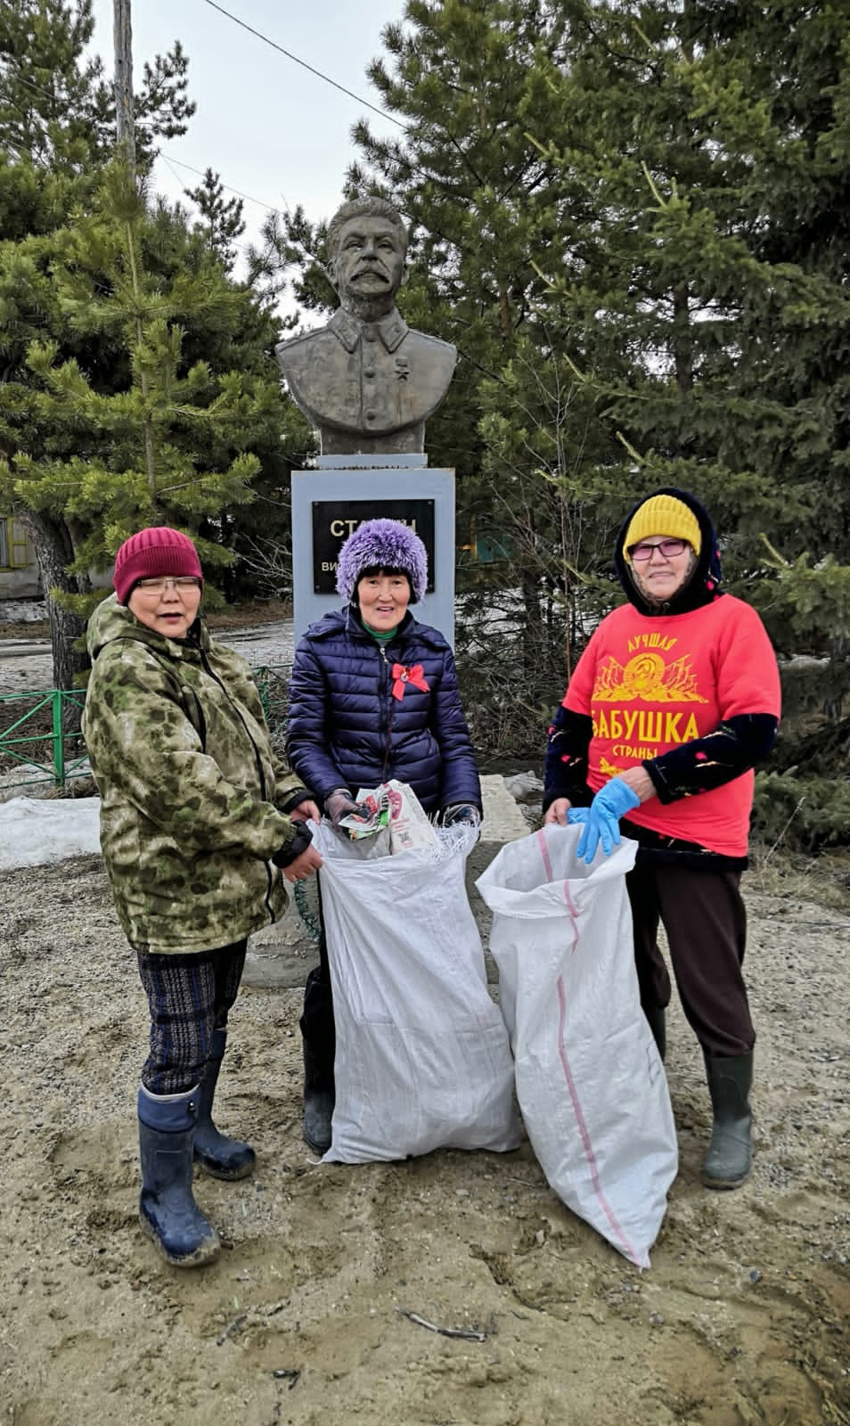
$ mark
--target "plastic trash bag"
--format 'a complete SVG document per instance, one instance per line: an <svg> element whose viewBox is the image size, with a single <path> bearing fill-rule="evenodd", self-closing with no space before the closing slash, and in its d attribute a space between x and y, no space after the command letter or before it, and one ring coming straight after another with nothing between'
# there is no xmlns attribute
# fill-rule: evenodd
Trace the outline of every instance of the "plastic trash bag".
<svg viewBox="0 0 850 1426"><path fill-rule="evenodd" d="M632 921L624 877L634 864L638 844L625 838L608 858L598 853L590 868L575 857L581 826L547 826L531 836L506 844L475 884L494 915L490 949L500 971L500 1003L510 1033L515 1062L517 1096L529 1138L549 1183L561 1199L638 1267L649 1267L649 1251L664 1219L667 1192L678 1171L677 1140L664 1069L640 1003L634 959Z"/></svg>
<svg viewBox="0 0 850 1426"><path fill-rule="evenodd" d="M324 1161L358 1162L400 1159L442 1147L504 1151L517 1147L521 1134L513 1100L513 1064L504 1020L488 992L482 946L464 883L465 862L478 834L474 828L439 829L436 853L405 852L363 861L357 844L341 837L324 822L313 836L322 857L321 894L333 991L336 1032L336 1097L331 1144Z"/></svg>

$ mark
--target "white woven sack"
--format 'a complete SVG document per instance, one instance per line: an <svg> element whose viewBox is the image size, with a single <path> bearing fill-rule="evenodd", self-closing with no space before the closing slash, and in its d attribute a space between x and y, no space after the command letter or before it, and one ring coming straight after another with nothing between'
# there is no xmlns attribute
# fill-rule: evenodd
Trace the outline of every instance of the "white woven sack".
<svg viewBox="0 0 850 1426"><path fill-rule="evenodd" d="M333 990L336 1031L335 1096L331 1146L324 1161L359 1162L400 1159L445 1147L505 1151L517 1147L521 1136L513 1100L513 1066L505 1024L488 991L482 946L464 886L465 863L476 837L474 829L441 829L438 854L407 852L363 861L358 848L323 822L313 840L323 858L321 893Z"/></svg>
<svg viewBox="0 0 850 1426"><path fill-rule="evenodd" d="M639 1267L646 1267L666 1210L666 1195L678 1169L676 1134L664 1069L640 1003L634 959L632 921L625 880L634 863L638 844L626 837L608 858L599 852L589 868L575 856L581 827L547 826L531 836L506 844L476 884L494 916L490 947L500 971L500 1001L514 1050L517 1095L529 1138L549 1183L564 1202Z"/></svg>

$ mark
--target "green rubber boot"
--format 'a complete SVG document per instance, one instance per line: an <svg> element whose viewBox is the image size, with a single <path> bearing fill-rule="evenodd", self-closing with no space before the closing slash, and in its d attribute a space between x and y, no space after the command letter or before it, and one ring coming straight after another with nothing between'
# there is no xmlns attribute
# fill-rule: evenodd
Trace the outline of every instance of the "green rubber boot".
<svg viewBox="0 0 850 1426"><path fill-rule="evenodd" d="M752 1161L752 1116L749 1098L753 1074L753 1051L744 1055L729 1057L704 1056L714 1119L711 1143L703 1165L703 1182L708 1188L729 1190L740 1187L749 1175Z"/></svg>

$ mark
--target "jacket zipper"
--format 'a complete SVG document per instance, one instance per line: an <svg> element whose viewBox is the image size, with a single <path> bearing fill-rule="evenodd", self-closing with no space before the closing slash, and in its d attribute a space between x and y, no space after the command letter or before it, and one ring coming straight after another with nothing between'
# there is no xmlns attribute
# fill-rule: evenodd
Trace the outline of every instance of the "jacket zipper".
<svg viewBox="0 0 850 1426"><path fill-rule="evenodd" d="M393 720L394 705L393 698L389 695L390 677L389 663L387 659L385 648L383 644L379 644L379 650L384 666L383 673L385 706L389 705L384 753L381 774L381 783L386 781L387 766L389 759L392 724Z"/></svg>
<svg viewBox="0 0 850 1426"><path fill-rule="evenodd" d="M238 707L230 696L226 687L218 676L212 670L202 647L199 651L204 670L222 690L227 700L241 723L254 752L260 785L261 799L266 802L266 782L259 750ZM276 920L270 899L273 885L270 861L264 861L267 875L267 885L265 902L271 923Z"/></svg>

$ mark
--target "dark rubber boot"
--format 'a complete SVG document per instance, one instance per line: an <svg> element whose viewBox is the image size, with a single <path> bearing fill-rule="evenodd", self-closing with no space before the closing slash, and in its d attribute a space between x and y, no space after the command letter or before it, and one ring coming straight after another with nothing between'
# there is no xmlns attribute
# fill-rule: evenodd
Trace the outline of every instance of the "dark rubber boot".
<svg viewBox="0 0 850 1426"><path fill-rule="evenodd" d="M323 1155L330 1147L332 1139L332 1119L335 1103L334 1061L335 1057L335 1028L332 989L325 948L321 946L321 964L310 971L307 979L303 1012L300 1023L303 1040L304 1068L304 1113L303 1136L306 1143L316 1154Z"/></svg>
<svg viewBox="0 0 850 1426"><path fill-rule="evenodd" d="M140 1086L137 1100L142 1178L140 1202L140 1224L168 1263L181 1267L197 1267L213 1261L220 1254L219 1237L194 1200L192 1189L193 1169L193 1149L198 1089L180 1095L156 1096Z"/></svg>
<svg viewBox="0 0 850 1426"><path fill-rule="evenodd" d="M662 1062L666 1059L666 1022L665 1009L656 1005L651 1006L643 1006L643 1012L651 1030L654 1039Z"/></svg>
<svg viewBox="0 0 850 1426"><path fill-rule="evenodd" d="M716 1057L705 1054L706 1075L712 1103L714 1120L711 1143L703 1165L703 1181L706 1186L715 1189L734 1189L740 1186L749 1175L752 1159L752 1116L749 1100L753 1071L753 1051L744 1055L732 1057Z"/></svg>
<svg viewBox="0 0 850 1426"><path fill-rule="evenodd" d="M315 1153L323 1155L330 1147L332 1139L332 1120L335 1103L335 1088L333 1078L333 1061L329 1068L324 1058L318 1055L304 1041L304 1110L303 1133L304 1140Z"/></svg>
<svg viewBox="0 0 850 1426"><path fill-rule="evenodd" d="M206 1064L199 1087L198 1112L194 1142L194 1159L205 1172L219 1179L238 1180L251 1174L255 1166L256 1156L252 1147L245 1142L232 1139L219 1132L212 1119L212 1109L220 1070L226 1047L227 1033L225 1029L216 1029L213 1034L211 1055Z"/></svg>

